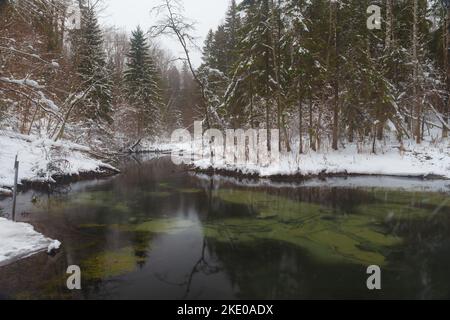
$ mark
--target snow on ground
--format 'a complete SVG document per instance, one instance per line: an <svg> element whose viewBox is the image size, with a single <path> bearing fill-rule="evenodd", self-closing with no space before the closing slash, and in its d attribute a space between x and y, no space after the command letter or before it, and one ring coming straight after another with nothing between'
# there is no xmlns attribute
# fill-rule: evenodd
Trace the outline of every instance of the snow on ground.
<svg viewBox="0 0 450 320"><path fill-rule="evenodd" d="M3 195L10 196L12 195L12 191L8 189L2 188L0 188L0 196Z"/></svg>
<svg viewBox="0 0 450 320"><path fill-rule="evenodd" d="M39 139L35 137L16 134L9 131L0 130L0 196L4 195L9 196L14 183L14 161L16 154L20 163L19 172L19 182L54 182L52 176L57 175L69 176L84 173L99 173L106 168L116 171L116 169L100 161L91 158L88 154L89 148L66 141L55 142L48 139ZM34 230L31 225L23 223L16 223L0 217L0 266L45 250L51 251L58 248L62 244L58 241L49 239Z"/></svg>
<svg viewBox="0 0 450 320"><path fill-rule="evenodd" d="M59 248L61 244L59 241L46 238L41 234L35 231L30 224L13 222L4 218L0 218L0 267L14 261L28 257L37 253L45 251L50 252Z"/></svg>
<svg viewBox="0 0 450 320"><path fill-rule="evenodd" d="M171 152L175 150L185 150L190 149L190 144L186 143L176 143L168 141L160 141L156 142L144 139L140 142L139 146L134 149L135 152L152 153L164 153Z"/></svg>
<svg viewBox="0 0 450 320"><path fill-rule="evenodd" d="M350 144L338 151L333 151L328 149L317 152L310 152L300 155L295 151L281 154L280 160L267 166L262 166L250 163L240 164L229 164L223 159L217 159L213 162L210 158L203 158L189 163L198 169L205 170L213 169L231 172L237 172L247 175L253 175L264 177L301 175L306 177L310 176L339 174L360 175L379 175L403 177L438 177L450 179L450 141L446 139L439 142L426 141L419 145L412 141L404 143L405 152L400 152L399 144L395 143L378 146L376 155L372 153L369 145L363 149L355 144ZM152 150L165 150L172 149L178 154L181 149L189 152L192 148L190 143L180 144L172 144L154 146Z"/></svg>
<svg viewBox="0 0 450 320"><path fill-rule="evenodd" d="M213 168L221 170L234 171L239 171L245 174L255 174L263 177L267 177L279 175L292 175L313 176L321 174L337 174L344 173L358 175L374 175L407 176L413 177L438 176L450 178L450 149L447 147L445 151L439 148L420 146L415 146L414 149L402 154L397 149L392 149L379 154L362 153L358 153L355 147L349 147L344 150L327 153L313 152L304 155L290 154L281 156L280 161L272 164L266 167L250 164L245 164L240 166L227 164L223 161L212 164L210 159L204 159L194 162L195 166L200 169L204 169Z"/></svg>
<svg viewBox="0 0 450 320"><path fill-rule="evenodd" d="M19 174L19 182L23 181L32 182L53 182L52 175L76 175L81 173L96 172L100 172L102 168L114 168L98 160L93 159L83 151L89 151L89 148L66 141L62 141L55 142L48 139L39 139L34 137L21 135L0 130L0 193L9 194L8 189L13 188L14 178L14 161L16 154L20 163Z"/></svg>

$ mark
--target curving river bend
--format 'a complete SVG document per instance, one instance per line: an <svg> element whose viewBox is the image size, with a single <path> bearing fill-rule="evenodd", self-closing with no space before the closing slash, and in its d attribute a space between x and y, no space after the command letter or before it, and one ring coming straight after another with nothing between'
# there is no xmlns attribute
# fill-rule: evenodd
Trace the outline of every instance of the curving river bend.
<svg viewBox="0 0 450 320"><path fill-rule="evenodd" d="M168 158L132 160L123 165L122 175L109 179L75 183L52 194L30 191L21 194L18 199L19 220L32 223L38 231L63 243L62 249L53 257L43 253L0 268L0 298L15 299L250 299L379 298L450 299L450 182L391 178L340 178L308 182L301 184L275 183L259 180L251 181L194 174L173 166ZM80 265L82 272L82 291L70 291L66 288L67 268L71 265ZM368 291L366 268L372 264L382 267L382 291ZM10 199L0 202L0 215L9 211Z"/></svg>

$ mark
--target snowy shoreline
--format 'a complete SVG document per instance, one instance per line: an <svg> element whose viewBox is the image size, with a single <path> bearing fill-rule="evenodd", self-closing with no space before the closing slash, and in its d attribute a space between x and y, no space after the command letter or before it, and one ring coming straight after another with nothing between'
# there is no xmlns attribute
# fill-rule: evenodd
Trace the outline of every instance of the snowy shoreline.
<svg viewBox="0 0 450 320"><path fill-rule="evenodd" d="M60 248L61 244L58 240L53 240L45 237L41 234L35 231L33 227L29 224L10 221L4 218L0 218L0 267L31 256L35 254L47 251L49 253Z"/></svg>
<svg viewBox="0 0 450 320"><path fill-rule="evenodd" d="M0 197L11 197L14 181L14 161L17 154L20 163L19 168L19 190L27 188L47 188L51 185L91 178L97 178L116 174L121 172L112 166L92 158L89 148L66 141L55 142L48 139L41 139L31 136L26 136L0 130ZM48 238L34 230L32 225L25 223L11 221L0 217L0 267L45 251L49 253L57 249L62 245L59 241Z"/></svg>
<svg viewBox="0 0 450 320"><path fill-rule="evenodd" d="M14 161L16 154L20 163L19 170L19 189L26 187L40 188L63 182L77 181L83 179L110 176L121 172L112 166L101 161L94 159L89 155L90 149L86 147L66 141L61 141L55 142L48 139L41 139L30 136L26 136L0 130L0 195L6 196L10 196L14 181Z"/></svg>
<svg viewBox="0 0 450 320"><path fill-rule="evenodd" d="M194 171L203 173L230 176L261 178L273 180L286 180L291 181L330 177L375 177L380 176L391 177L418 178L428 180L450 180L450 142L447 138L437 143L425 141L421 144L417 144L413 141L406 141L404 145L404 151L400 151L397 144L378 146L376 155L372 153L369 146L363 148L355 144L350 144L338 151L332 151L328 149L318 152L308 152L300 155L295 149L289 153L281 153L280 160L267 166L249 163L239 164L229 164L224 159L216 158L214 162L209 158L184 162ZM172 150L172 154L192 154L193 146L189 143L168 143L159 145L147 146L146 150L157 152L157 150Z"/></svg>
<svg viewBox="0 0 450 320"><path fill-rule="evenodd" d="M210 160L193 161L191 165L196 172L212 173L224 175L235 175L245 177L252 177L267 178L273 180L306 180L315 178L338 177L375 177L379 176L390 177L417 178L428 180L450 180L450 155L443 156L439 155L433 149L425 153L406 154L402 155L398 152L392 151L380 155L360 154L348 154L340 152L335 152L327 154L315 153L300 156L296 155L294 160L290 155L282 156L279 163L264 167L248 164L242 166L226 164L222 162L211 164Z"/></svg>

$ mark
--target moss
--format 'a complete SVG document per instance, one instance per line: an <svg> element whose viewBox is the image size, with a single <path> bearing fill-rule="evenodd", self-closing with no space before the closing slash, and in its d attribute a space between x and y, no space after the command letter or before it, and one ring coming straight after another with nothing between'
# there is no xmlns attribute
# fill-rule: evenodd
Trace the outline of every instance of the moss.
<svg viewBox="0 0 450 320"><path fill-rule="evenodd" d="M143 253L148 251L149 249L149 244L151 243L152 237L151 233L145 231L141 232L136 232L134 233L133 244L132 246L136 253L137 252Z"/></svg>
<svg viewBox="0 0 450 320"><path fill-rule="evenodd" d="M56 197L52 197L46 198L44 199L40 197L34 202L32 202L32 206L35 208L42 210L49 210L49 214L53 216L58 214L62 211L76 206L77 205L73 203L69 201L68 202L66 197L60 197L54 196Z"/></svg>
<svg viewBox="0 0 450 320"><path fill-rule="evenodd" d="M70 201L72 206L85 206L90 207L105 208L114 213L123 214L130 214L130 209L127 203L119 200L116 195L112 192L98 191L93 191L95 192L82 193Z"/></svg>
<svg viewBox="0 0 450 320"><path fill-rule="evenodd" d="M368 224L366 217L351 215L346 217L344 223L340 224L340 229L348 235L353 237L363 243L370 243L374 244L378 246L394 246L402 244L402 239L393 235L385 234L378 230L373 223Z"/></svg>
<svg viewBox="0 0 450 320"><path fill-rule="evenodd" d="M240 190L220 190L215 193L215 196L226 202L239 205L246 205L258 213L258 218L262 219L271 218L276 218L280 220L292 222L296 220L299 222L315 217L333 214L333 210L317 204L302 202L298 202L282 197L270 195L263 192L259 192Z"/></svg>
<svg viewBox="0 0 450 320"><path fill-rule="evenodd" d="M232 242L262 240L283 241L306 249L316 258L330 262L341 262L384 265L386 261L385 255L389 248L401 244L401 239L384 234L378 230L375 223L379 217L379 207L369 214L362 214L338 215L331 209L315 204L298 202L285 198L273 196L262 192L219 190L215 195L224 201L231 203L250 206L252 210L257 212L257 218L224 219L218 220L205 226L205 235L225 242Z"/></svg>
<svg viewBox="0 0 450 320"><path fill-rule="evenodd" d="M95 206L104 205L108 205L115 202L115 197L113 192L111 191L95 191L91 192L86 192L78 194L75 198L70 201L72 202L79 205Z"/></svg>
<svg viewBox="0 0 450 320"><path fill-rule="evenodd" d="M188 188L184 189L178 189L177 191L181 193L188 194L194 194L201 193L202 191L201 189L197 189L193 188L190 189Z"/></svg>
<svg viewBox="0 0 450 320"><path fill-rule="evenodd" d="M133 248L131 247L127 247L116 251L106 251L82 261L81 268L83 271L82 276L88 280L97 280L115 277L132 272L136 269L139 263L145 262L144 258L137 257Z"/></svg>
<svg viewBox="0 0 450 320"><path fill-rule="evenodd" d="M97 191L92 192L88 192L79 194L74 198L70 202L70 206L75 207L73 208L86 207L100 209L102 209L109 214L122 215L128 215L132 214L132 210L127 202L120 199L113 192Z"/></svg>
<svg viewBox="0 0 450 320"><path fill-rule="evenodd" d="M108 208L114 213L123 214L125 215L131 213L131 211L127 204L123 203L124 202L119 202Z"/></svg>
<svg viewBox="0 0 450 320"><path fill-rule="evenodd" d="M145 198L146 197L155 198L166 198L171 196L171 194L170 192L158 191L148 191L144 193Z"/></svg>
<svg viewBox="0 0 450 320"><path fill-rule="evenodd" d="M170 188L170 184L167 182L161 182L163 183L159 183L159 187L164 188Z"/></svg>
<svg viewBox="0 0 450 320"><path fill-rule="evenodd" d="M447 194L432 192L407 192L400 190L384 189L376 188L371 190L374 195L375 199L380 202L403 205L414 207L427 206L427 205L436 206L443 206L450 210L450 201L448 201L448 196Z"/></svg>
<svg viewBox="0 0 450 320"><path fill-rule="evenodd" d="M113 225L113 227L121 231L126 232L137 232L160 233L165 233L174 234L185 230L194 227L195 223L189 220L174 218L163 218L159 219L155 219L141 223L136 224L118 225Z"/></svg>
<svg viewBox="0 0 450 320"><path fill-rule="evenodd" d="M424 219L430 216L430 210L415 207L407 206L403 204L391 203L373 203L371 204L366 204L359 206L353 210L353 213L362 215L367 216L371 216L377 219L383 220L388 219L403 220L420 219Z"/></svg>
<svg viewBox="0 0 450 320"><path fill-rule="evenodd" d="M384 247L394 246L400 243L400 239L393 237L387 237L364 226L357 227L345 224L341 227L332 226L327 222L316 220L303 225L292 225L271 220L241 219L228 219L215 223L210 223L203 228L206 237L235 245L240 242L263 240L279 241L288 243L308 250L312 256L325 262L333 263L342 262L362 264L376 264L385 265ZM365 245L368 241L372 246Z"/></svg>

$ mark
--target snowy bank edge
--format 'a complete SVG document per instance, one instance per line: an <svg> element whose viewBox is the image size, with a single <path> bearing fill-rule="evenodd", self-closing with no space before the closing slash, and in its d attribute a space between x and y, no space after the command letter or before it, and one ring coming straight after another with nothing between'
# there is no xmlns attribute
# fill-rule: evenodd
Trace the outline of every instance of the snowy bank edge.
<svg viewBox="0 0 450 320"><path fill-rule="evenodd" d="M299 155L297 151L287 155L282 153L278 164L274 164L267 166L260 166L248 163L240 165L234 164L228 164L221 160L213 164L210 159L203 159L191 161L184 163L197 173L217 174L227 176L288 180L305 180L317 178L346 177L390 177L417 178L427 180L450 180L450 140L436 146L424 142L421 146L410 142L409 150L403 154L394 147L385 146L383 152L376 154L359 152L354 144L342 150L324 153L318 152L310 152ZM159 153L152 150L166 150L172 154L185 153L191 153L201 158L201 155L192 152L192 145L188 143L168 143L151 147L148 152Z"/></svg>
<svg viewBox="0 0 450 320"><path fill-rule="evenodd" d="M0 155L0 196L11 196L12 194L14 175L13 167L15 155L19 155L20 166L19 169L19 183L20 187L27 186L42 186L54 184L61 182L72 182L80 180L100 178L119 174L121 171L113 166L91 156L89 153L91 149L68 141L61 141L55 142L48 139L41 139L36 137L23 135L2 130L0 130L0 145L6 152ZM41 167L45 167L50 160L44 159L47 155L46 149L51 148L61 148L66 154L66 156L55 160L59 161L63 160L70 164L60 174L56 175L38 176L36 172L37 170L32 167L41 162Z"/></svg>
<svg viewBox="0 0 450 320"><path fill-rule="evenodd" d="M60 241L48 238L36 231L32 225L24 222L14 222L0 217L0 240L4 244L0 246L0 267L2 267L15 262L32 256L42 252L46 252L49 254L59 249L62 244ZM5 230L9 231L14 230L16 231L17 235L12 237ZM8 244L5 240L13 241L14 245ZM8 239L2 239L2 235L8 237ZM26 242L24 238L29 238Z"/></svg>
<svg viewBox="0 0 450 320"><path fill-rule="evenodd" d="M121 173L120 170L108 164L102 163L96 169L92 170L81 170L76 173L71 173L60 175L56 175L45 179L39 178L30 178L22 179L19 183L18 190L20 191L24 189L36 187L43 187L47 188L52 185L64 184L67 183L76 182L82 180L94 179L110 177ZM13 196L13 185L0 185L0 197L9 197Z"/></svg>

